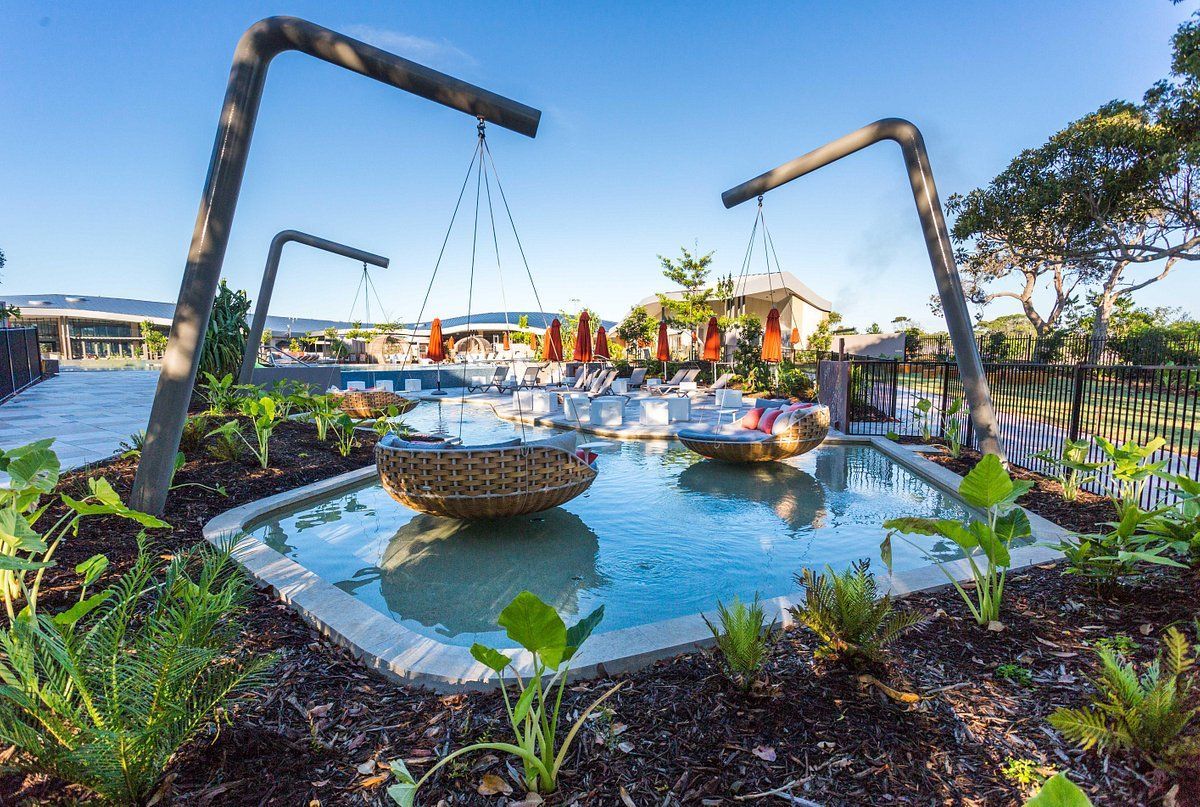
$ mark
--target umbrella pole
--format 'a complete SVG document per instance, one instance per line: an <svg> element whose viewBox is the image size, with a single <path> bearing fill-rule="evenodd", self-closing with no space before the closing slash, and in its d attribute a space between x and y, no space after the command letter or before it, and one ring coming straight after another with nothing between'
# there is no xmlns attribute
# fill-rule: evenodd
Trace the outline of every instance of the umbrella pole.
<svg viewBox="0 0 1200 807"><path fill-rule="evenodd" d="M436 386L436 390L430 394L436 396L445 396L447 393L441 388L440 379L440 361L437 365Z"/></svg>

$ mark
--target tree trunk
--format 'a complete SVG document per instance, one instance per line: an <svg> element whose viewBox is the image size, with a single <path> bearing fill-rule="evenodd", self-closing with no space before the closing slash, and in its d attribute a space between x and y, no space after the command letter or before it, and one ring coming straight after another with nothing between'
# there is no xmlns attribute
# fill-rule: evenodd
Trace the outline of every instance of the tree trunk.
<svg viewBox="0 0 1200 807"><path fill-rule="evenodd" d="M1106 289L1100 293L1095 304L1092 330L1089 342L1088 363L1093 364L1099 363L1105 348L1108 335L1111 316L1118 295Z"/></svg>

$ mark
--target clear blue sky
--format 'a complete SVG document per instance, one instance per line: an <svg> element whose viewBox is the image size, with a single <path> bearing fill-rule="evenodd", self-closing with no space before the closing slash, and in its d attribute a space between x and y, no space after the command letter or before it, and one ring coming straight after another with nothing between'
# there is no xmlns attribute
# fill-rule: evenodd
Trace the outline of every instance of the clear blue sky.
<svg viewBox="0 0 1200 807"><path fill-rule="evenodd" d="M718 200L721 190L876 118L907 116L924 130L942 197L987 182L1016 152L1111 98L1136 98L1168 69L1169 37L1194 6L1165 0L1020 2L915 2L719 4L204 3L188 14L172 3L20 2L0 6L0 245L9 257L0 293L59 292L175 300L235 41L248 24L276 12L306 17L544 110L536 141L495 128L490 139L545 304L554 309L578 299L615 319L635 301L664 287L655 254L674 254L682 243L716 251L718 272L737 272L753 216L752 203L727 212ZM391 316L414 318L474 142L473 119L300 55L286 54L273 64L225 265L231 284L256 292L269 239L280 228L300 229L391 256L392 268L374 275ZM884 144L770 194L766 207L783 264L861 326L906 313L935 326L925 304L934 287L909 194L894 146ZM342 259L291 246L285 255L272 313L348 317L358 268ZM464 314L468 233L456 239L431 301L432 315ZM1200 273L1189 266L1138 298L1146 304L1200 306ZM505 260L509 308L535 307L516 260ZM484 263L476 293L476 310L500 308L496 272Z"/></svg>

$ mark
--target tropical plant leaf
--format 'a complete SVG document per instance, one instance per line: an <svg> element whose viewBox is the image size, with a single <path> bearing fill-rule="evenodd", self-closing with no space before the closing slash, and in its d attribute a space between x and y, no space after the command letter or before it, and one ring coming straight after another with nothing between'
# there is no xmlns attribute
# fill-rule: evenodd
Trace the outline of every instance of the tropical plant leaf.
<svg viewBox="0 0 1200 807"><path fill-rule="evenodd" d="M996 455L988 454L982 457L964 478L958 489L959 493L968 504L984 510L1005 502L1013 491L1013 481Z"/></svg>
<svg viewBox="0 0 1200 807"><path fill-rule="evenodd" d="M1025 802L1025 807L1093 807L1092 803L1083 790L1061 773L1057 773L1045 781L1037 794Z"/></svg>
<svg viewBox="0 0 1200 807"><path fill-rule="evenodd" d="M501 674L511 662L510 658L497 650L475 642L470 649L471 655L478 661L494 671Z"/></svg>
<svg viewBox="0 0 1200 807"><path fill-rule="evenodd" d="M500 627L505 628L508 638L530 651L539 654L550 668L556 669L566 648L566 626L556 611L529 591L523 591L515 597L511 603L502 610L497 621Z"/></svg>

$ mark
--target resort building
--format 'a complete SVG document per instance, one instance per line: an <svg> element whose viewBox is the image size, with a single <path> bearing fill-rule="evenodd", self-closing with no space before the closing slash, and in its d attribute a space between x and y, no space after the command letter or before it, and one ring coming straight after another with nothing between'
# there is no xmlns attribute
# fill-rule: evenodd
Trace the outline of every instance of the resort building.
<svg viewBox="0 0 1200 807"><path fill-rule="evenodd" d="M174 303L87 295L40 294L36 295L5 295L4 302L21 309L20 323L37 327L39 345L44 356L69 360L97 358L136 358L145 355L141 323L148 322L164 336L169 330L175 309ZM501 345L506 331L512 342L521 343L520 330L541 338L550 322L561 315L547 312L516 311L508 312L488 312L442 319L443 336L455 339L459 349L487 355ZM308 338L318 351L326 344L325 333L332 327L343 339L359 331L379 329L380 323L354 323L338 320L268 315L266 323L274 347L286 349L293 339ZM387 334L374 335L369 339L349 338L351 353L366 355L380 361L408 353L413 360L425 356L431 320L411 326L406 323ZM615 322L602 322L611 330Z"/></svg>
<svg viewBox="0 0 1200 807"><path fill-rule="evenodd" d="M831 302L815 293L812 289L788 272L752 274L735 280L735 297L731 299L712 299L709 304L717 317L729 317L750 314L765 322L771 307L777 308L780 313L780 325L785 344L789 345L793 328L799 331L800 341L796 347L805 348L809 337L832 309ZM654 295L637 303L655 319L660 318L662 307L659 295ZM693 334L675 331L671 333L672 350L687 350L691 344ZM683 300L683 291L672 291L662 295L669 299Z"/></svg>

